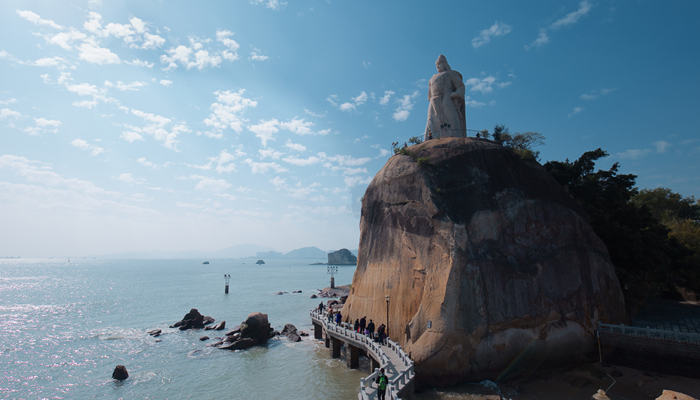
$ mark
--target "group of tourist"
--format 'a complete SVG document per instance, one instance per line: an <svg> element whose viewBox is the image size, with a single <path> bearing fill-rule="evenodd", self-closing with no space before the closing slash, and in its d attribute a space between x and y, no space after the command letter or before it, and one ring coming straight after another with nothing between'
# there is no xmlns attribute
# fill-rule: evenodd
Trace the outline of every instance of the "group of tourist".
<svg viewBox="0 0 700 400"><path fill-rule="evenodd" d="M376 329L375 324L371 318L367 324L366 320L366 316L364 316L360 319L356 319L353 327L356 332L364 334L368 336L377 342L384 344L386 343L386 327L383 323Z"/></svg>

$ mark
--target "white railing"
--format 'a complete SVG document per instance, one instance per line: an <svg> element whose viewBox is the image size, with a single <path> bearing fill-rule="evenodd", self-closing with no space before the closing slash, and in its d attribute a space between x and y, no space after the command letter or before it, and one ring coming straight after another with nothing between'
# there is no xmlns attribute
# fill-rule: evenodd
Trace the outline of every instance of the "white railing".
<svg viewBox="0 0 700 400"><path fill-rule="evenodd" d="M700 334L694 333L683 332L641 327L622 325L618 325L599 323L599 331L634 336L685 343L700 344Z"/></svg>
<svg viewBox="0 0 700 400"><path fill-rule="evenodd" d="M414 379L415 375L414 363L406 353L402 349L399 344L387 338L386 341L386 347L400 360L403 365L394 365L389 357L384 351L381 346L374 341L369 337L353 330L350 324L346 323L337 324L333 322L328 321L326 312L320 312L316 309L311 312L311 317L314 322L321 325L325 329L327 334L334 336L340 336L344 341L349 342L358 347L364 348L374 359L379 360L381 367L385 368L390 365L398 372L397 376L390 380L386 391L387 399L396 400L401 400L398 393ZM360 389L358 395L358 400L369 400L376 389L372 385L377 376L379 369L375 369L371 374L360 380Z"/></svg>

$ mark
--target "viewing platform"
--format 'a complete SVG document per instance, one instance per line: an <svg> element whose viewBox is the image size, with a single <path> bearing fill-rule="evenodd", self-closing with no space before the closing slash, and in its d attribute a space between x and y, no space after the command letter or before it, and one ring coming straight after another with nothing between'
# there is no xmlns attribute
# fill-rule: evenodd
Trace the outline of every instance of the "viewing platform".
<svg viewBox="0 0 700 400"><path fill-rule="evenodd" d="M311 313L315 339L324 340L326 347L331 348L331 354L333 358L340 358L342 346L346 346L346 358L348 367L355 369L359 367L359 354L365 354L370 359L370 375L361 379L358 400L368 400L377 398L377 385L375 381L380 368L384 368L387 377L389 381L386 391L386 399L397 400L404 398L410 398L413 392L415 374L413 362L397 343L387 338L385 344L373 341L370 337L354 331L347 323L336 324L335 322L329 322L327 312L320 312L314 309Z"/></svg>

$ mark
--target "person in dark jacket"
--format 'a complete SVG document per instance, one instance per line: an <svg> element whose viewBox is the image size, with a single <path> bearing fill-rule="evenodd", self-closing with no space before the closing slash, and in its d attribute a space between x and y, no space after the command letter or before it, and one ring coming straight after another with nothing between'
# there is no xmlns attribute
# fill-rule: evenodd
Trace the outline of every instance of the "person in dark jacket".
<svg viewBox="0 0 700 400"><path fill-rule="evenodd" d="M338 311L335 316L335 320L336 324L340 324L342 320L342 315L340 311Z"/></svg>
<svg viewBox="0 0 700 400"><path fill-rule="evenodd" d="M363 333L365 332L366 324L366 317L364 316L360 319L359 324L360 332Z"/></svg>
<svg viewBox="0 0 700 400"><path fill-rule="evenodd" d="M370 321L368 325L367 324L367 328L369 332L369 337L372 338L373 338L374 335L375 325L372 319L370 319Z"/></svg>
<svg viewBox="0 0 700 400"><path fill-rule="evenodd" d="M355 332L359 332L359 320L357 319L355 319L354 326L354 330Z"/></svg>

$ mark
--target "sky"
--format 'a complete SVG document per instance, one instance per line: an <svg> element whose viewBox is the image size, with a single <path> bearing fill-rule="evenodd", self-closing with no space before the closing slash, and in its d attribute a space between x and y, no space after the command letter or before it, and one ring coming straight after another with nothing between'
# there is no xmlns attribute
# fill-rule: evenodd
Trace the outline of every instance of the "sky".
<svg viewBox="0 0 700 400"><path fill-rule="evenodd" d="M611 155L599 163L604 169L619 161L622 172L637 174L639 188L667 187L686 196L700 196L700 46L699 1L612 1L341 1L253 0L200 2L182 1L7 1L0 2L0 256L74 256L156 251L211 250L251 243L282 251L310 245L325 249L358 248L360 201L368 183L391 155L391 143L424 133L427 104L427 81L435 72L435 58L444 53L452 67L463 75L467 91L467 127L480 130L504 123L512 132L535 131L545 135L540 161L577 159L583 152L601 147Z"/></svg>

